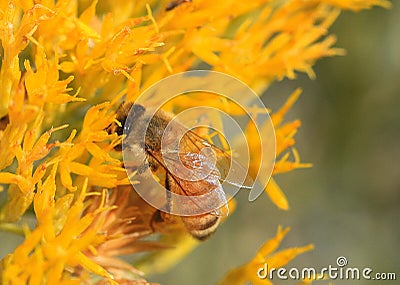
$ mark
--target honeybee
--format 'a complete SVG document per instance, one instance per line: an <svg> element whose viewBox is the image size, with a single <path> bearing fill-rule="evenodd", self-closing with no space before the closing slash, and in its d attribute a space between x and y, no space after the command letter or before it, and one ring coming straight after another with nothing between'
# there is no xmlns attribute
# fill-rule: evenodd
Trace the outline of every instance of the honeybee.
<svg viewBox="0 0 400 285"><path fill-rule="evenodd" d="M222 216L228 214L227 198L221 183L226 177L225 171L233 166L238 171L242 171L241 166L231 158L229 154L172 119L173 115L159 110L154 113L147 111L142 105L130 103L124 103L118 108L117 119L122 125L112 125L108 128L108 132L115 132L121 135L124 131L125 136L123 144L125 149L134 157L137 163L132 165L124 160L124 168L136 168L138 175L144 174L146 168L163 180L164 187L167 191L167 209L193 209L198 210L202 208L211 209L200 214L179 216L189 234L199 240L204 240L214 233L218 226ZM187 199L183 202L178 202L171 199L172 193L191 198L211 193L216 194L209 199L198 201ZM152 222L155 226L165 221L171 220L172 215L167 212L157 211L153 217ZM230 185L241 188L241 182L229 181ZM129 122L126 121L129 113Z"/></svg>

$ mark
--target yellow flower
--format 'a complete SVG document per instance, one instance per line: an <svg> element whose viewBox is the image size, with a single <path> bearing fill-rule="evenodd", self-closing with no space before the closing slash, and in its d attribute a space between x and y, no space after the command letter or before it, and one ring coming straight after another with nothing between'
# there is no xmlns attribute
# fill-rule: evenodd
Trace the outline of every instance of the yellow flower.
<svg viewBox="0 0 400 285"><path fill-rule="evenodd" d="M265 264L267 264L269 268L280 268L287 264L298 255L310 250L313 249L313 245L309 245L301 247L291 248L275 252L281 242L288 232L289 228L283 229L279 227L276 235L274 238L267 241L262 245L257 254L253 259L246 264L243 265L230 271L219 284L245 284L250 281L253 284L273 284L268 279L260 278L257 274L260 268L265 268ZM265 275L267 272L264 272Z"/></svg>
<svg viewBox="0 0 400 285"><path fill-rule="evenodd" d="M157 241L145 241L141 239L155 232L149 223L155 210L136 195L132 188L127 186L120 186L112 191L111 195L105 190L101 193L94 192L90 194L99 194L91 197L87 197L87 202L90 203L84 212L87 215L95 215L95 217L86 230L84 234L88 232L95 232L101 238L98 243L92 243L83 253L91 260L105 269L117 280L127 280L131 279L135 280L140 284L142 281L141 276L143 273L125 261L117 258L121 256L147 251L162 250L167 246ZM104 208L103 212L98 210Z"/></svg>
<svg viewBox="0 0 400 285"><path fill-rule="evenodd" d="M2 260L0 270L1 284L148 284L136 268L120 259L120 255L157 251L148 258L161 271L168 269L197 245L178 224L156 227L151 223L156 211L137 197L123 167L121 153L114 150L123 138L106 130L116 122L116 109L122 100L133 101L149 86L171 74L207 66L240 79L261 95L272 82L285 78L294 79L297 72L304 72L314 79L313 65L319 58L345 54L342 49L334 47L335 37L327 32L342 9L359 10L376 6L389 7L391 2L383 0L322 0L300 1L295 0L217 1L203 0L183 1L175 0L123 1L60 0L56 1L0 0L0 38L1 44L0 99L0 177L1 191L7 191L7 200L1 203L0 228L24 233L25 240ZM300 120L285 122L284 117L301 93L297 89L280 110L273 111L271 116L276 132L276 160L273 175L311 166L301 162L295 147L295 135L301 124ZM241 284L241 280L254 280L254 268L265 262L280 266L312 246L272 253L288 231L279 229L277 236L262 247L258 255L250 263L230 272L221 284ZM206 104L239 116L243 110L214 94L194 94ZM290 203L272 178L265 191L279 208L288 209ZM171 111L179 111L192 106L191 100L177 98L164 107ZM249 124L244 131L253 149L259 148L254 125ZM25 217L34 217L37 223L31 229L18 223ZM250 165L250 172L255 171L260 163L255 156ZM148 262L144 261L137 265L148 273ZM167 251L172 246L178 247L176 251Z"/></svg>
<svg viewBox="0 0 400 285"><path fill-rule="evenodd" d="M81 192L76 201L72 203L72 197L69 193L55 201L54 198L56 190L55 180L57 164L55 164L50 174L43 184L39 182L37 194L34 199L34 207L38 225L31 233L27 228L25 241L15 249L14 253L9 255L3 260L2 269L2 284L28 284L52 284L60 284L79 281L80 277L69 273L66 269L78 266L109 279L111 283L116 284L110 274L83 254L84 250L102 241L102 236L93 230L86 230L98 213L106 209L101 205L96 212L81 216L84 209L84 199L86 195L87 182L85 183Z"/></svg>

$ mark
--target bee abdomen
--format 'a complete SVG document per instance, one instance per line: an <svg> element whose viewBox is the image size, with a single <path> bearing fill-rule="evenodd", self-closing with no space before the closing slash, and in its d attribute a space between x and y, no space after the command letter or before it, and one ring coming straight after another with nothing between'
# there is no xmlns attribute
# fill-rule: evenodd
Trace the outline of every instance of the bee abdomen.
<svg viewBox="0 0 400 285"><path fill-rule="evenodd" d="M212 214L205 214L201 215L188 217L182 217L182 220L189 233L195 238L202 241L206 239L212 235L216 230L218 226L220 221L219 217Z"/></svg>

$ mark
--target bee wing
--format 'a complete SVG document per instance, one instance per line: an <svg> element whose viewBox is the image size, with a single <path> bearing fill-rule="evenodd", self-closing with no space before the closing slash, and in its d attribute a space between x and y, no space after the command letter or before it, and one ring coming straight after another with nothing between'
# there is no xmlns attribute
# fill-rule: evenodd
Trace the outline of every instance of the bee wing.
<svg viewBox="0 0 400 285"><path fill-rule="evenodd" d="M248 174L248 170L244 167L228 153L220 148L212 144L192 131L187 131L180 143L180 148L182 152L189 150L193 153L201 153L208 158L209 163L215 165L219 172L220 179L224 186L224 188L232 188L237 190L240 188L252 189L254 183ZM225 192L231 192L230 190Z"/></svg>
<svg viewBox="0 0 400 285"><path fill-rule="evenodd" d="M226 195L219 180L219 173L215 166L208 163L205 157L200 154L192 153L188 153L180 154L176 152L166 152L162 154L158 152L153 152L149 153L153 160L157 162L166 172L166 183L165 187L173 193L168 193L168 206L173 208L179 212L186 213L186 215L197 215L201 213L210 213L220 216L229 214Z"/></svg>

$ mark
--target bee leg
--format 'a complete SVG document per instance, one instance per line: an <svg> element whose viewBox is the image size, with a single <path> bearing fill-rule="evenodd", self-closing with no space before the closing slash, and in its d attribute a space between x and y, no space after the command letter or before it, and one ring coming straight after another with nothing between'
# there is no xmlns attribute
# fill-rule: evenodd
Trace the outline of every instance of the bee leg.
<svg viewBox="0 0 400 285"><path fill-rule="evenodd" d="M158 232L161 224L164 223L164 219L160 210L157 210L152 216L150 223L150 226L153 232Z"/></svg>
<svg viewBox="0 0 400 285"><path fill-rule="evenodd" d="M137 167L137 173L139 174L143 174L149 167L152 172L153 172L157 171L158 167L158 165L149 161L144 161L141 165Z"/></svg>
<svg viewBox="0 0 400 285"><path fill-rule="evenodd" d="M170 175L171 174L167 173L165 179L166 196L167 202L166 208L167 212L171 212L171 202L172 204L171 198L171 194L170 187L171 189L170 180Z"/></svg>
<svg viewBox="0 0 400 285"><path fill-rule="evenodd" d="M149 163L148 162L144 162L144 163L140 165L137 169L137 173L139 174L143 174L149 167Z"/></svg>
<svg viewBox="0 0 400 285"><path fill-rule="evenodd" d="M155 211L151 218L150 222L150 226L154 234L155 233L170 234L175 230L176 230L178 225L179 229L181 227L179 222L174 216L161 211L162 210L158 210L156 211Z"/></svg>

